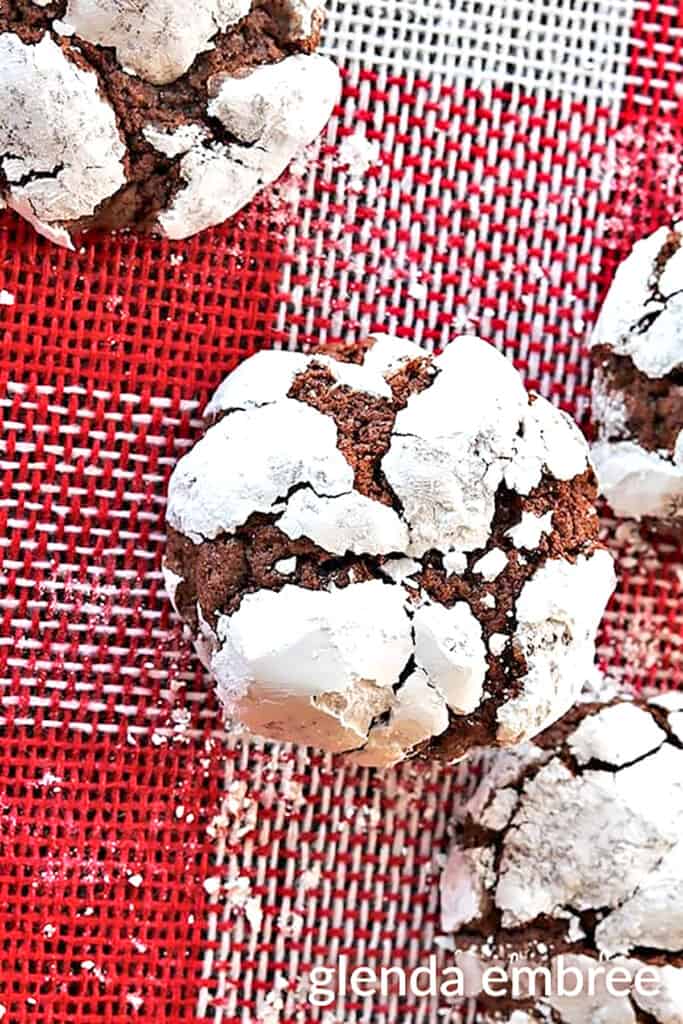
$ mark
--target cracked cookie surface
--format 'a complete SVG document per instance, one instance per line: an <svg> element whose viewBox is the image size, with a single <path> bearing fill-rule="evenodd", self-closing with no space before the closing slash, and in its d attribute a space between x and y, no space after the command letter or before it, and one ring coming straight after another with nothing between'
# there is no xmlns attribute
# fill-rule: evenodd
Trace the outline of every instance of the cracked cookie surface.
<svg viewBox="0 0 683 1024"><path fill-rule="evenodd" d="M673 693L646 702L581 705L531 743L492 755L487 773L468 805L440 880L442 929L453 935L457 961L469 967L470 995L480 997L480 1022L541 1021L576 1024L597 1020L618 1024L674 1024L683 1017L683 694ZM603 981L592 996L587 979L601 957L604 964L627 969L626 990L614 997ZM552 981L533 997L527 982L512 986L514 964L555 973ZM507 973L508 987L495 998L478 990L482 970L497 964ZM585 980L582 990L570 998L557 991L559 957ZM651 968L659 988L648 999L630 982L643 967Z"/></svg>
<svg viewBox="0 0 683 1024"><path fill-rule="evenodd" d="M0 199L57 244L72 246L74 234L94 227L113 229L128 227L182 239L229 218L282 173L294 155L320 134L340 93L340 79L335 64L315 53L324 16L315 0L202 0L194 5L190 20L181 0L142 0L133 7L122 0L59 0L48 4L11 0L0 10Z"/></svg>
<svg viewBox="0 0 683 1024"><path fill-rule="evenodd" d="M594 363L593 408L599 434L592 453L601 489L618 515L649 520L682 538L683 534L683 253L681 225L662 228L639 242L618 270L606 299L591 342Z"/></svg>
<svg viewBox="0 0 683 1024"><path fill-rule="evenodd" d="M417 752L456 760L480 742L509 745L533 735L569 709L593 665L595 632L614 581L610 556L598 545L594 482L585 442L572 421L541 398L528 396L515 370L494 348L475 338L460 338L435 359L415 345L382 336L348 352L332 348L310 354L266 350L241 364L221 385L206 410L207 432L178 464L171 479L167 512L169 539L164 566L169 594L184 619L231 715L254 733L351 754L360 764L389 765Z"/></svg>

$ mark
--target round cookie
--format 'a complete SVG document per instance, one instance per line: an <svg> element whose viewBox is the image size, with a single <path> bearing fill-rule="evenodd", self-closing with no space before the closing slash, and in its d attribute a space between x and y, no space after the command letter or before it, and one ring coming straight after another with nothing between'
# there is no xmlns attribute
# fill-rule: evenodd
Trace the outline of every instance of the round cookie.
<svg viewBox="0 0 683 1024"><path fill-rule="evenodd" d="M468 995L479 996L480 1024L493 1021L621 1024L679 1024L683 1019L683 694L672 693L647 703L618 702L581 705L530 744L493 754L489 770L470 801L441 877L442 930L455 934L456 959L468 977ZM486 970L503 970L500 983L483 985ZM590 974L601 964L613 973L595 976L591 994ZM530 979L521 969L537 969L535 999Z"/></svg>
<svg viewBox="0 0 683 1024"><path fill-rule="evenodd" d="M314 53L324 17L318 0L196 0L190 12L184 0L24 0L14 0L0 11L0 205L10 206L54 242L72 248L72 235L91 228L134 228L180 240L226 220L282 174L292 157L319 135L340 95L340 76L333 62Z"/></svg>
<svg viewBox="0 0 683 1024"><path fill-rule="evenodd" d="M611 557L598 545L594 480L584 439L572 421L540 397L529 397L514 367L491 346L473 337L460 338L435 359L413 344L384 336L350 350L317 355L265 350L240 365L220 386L207 409L208 431L176 467L170 483L167 515L170 537L164 565L168 592L186 623L231 715L254 733L353 754L362 765L390 765L417 751L455 759L482 742L507 746L528 738L567 711L593 669L595 633L614 581Z"/></svg>
<svg viewBox="0 0 683 1024"><path fill-rule="evenodd" d="M663 227L636 244L628 258L620 265L603 307L591 342L594 362L593 408L599 434L592 453L601 490L618 516L649 520L683 537L683 226Z"/></svg>

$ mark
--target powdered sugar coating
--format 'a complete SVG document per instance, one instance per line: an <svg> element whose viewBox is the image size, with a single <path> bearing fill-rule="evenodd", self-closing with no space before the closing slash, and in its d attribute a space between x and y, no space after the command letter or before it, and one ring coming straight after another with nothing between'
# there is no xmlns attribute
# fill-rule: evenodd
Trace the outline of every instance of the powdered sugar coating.
<svg viewBox="0 0 683 1024"><path fill-rule="evenodd" d="M570 479L587 468L585 442L560 413L540 399L530 403L516 370L496 350L474 338L462 337L433 362L438 374L428 390L410 397L406 408L397 415L393 441L382 465L387 479L403 504L411 531L411 554L420 556L433 547L470 551L486 545L494 512L496 492L503 480L523 494L539 484L544 467L560 479Z"/></svg>
<svg viewBox="0 0 683 1024"><path fill-rule="evenodd" d="M656 995L648 995L635 991L633 997L634 1001L639 1008L651 1015L658 1024L679 1024L683 1017L683 968L667 965L655 968L658 979L657 991ZM642 965L642 961L631 959L625 962L636 972Z"/></svg>
<svg viewBox="0 0 683 1024"><path fill-rule="evenodd" d="M92 215L99 204L113 195L126 182L125 149L113 111L101 93L96 75L80 67L47 35L34 45L26 43L13 33L3 33L0 38L0 163L9 187L4 197L8 205L31 221L38 231L57 243L70 246L72 241L61 223Z"/></svg>
<svg viewBox="0 0 683 1024"><path fill-rule="evenodd" d="M300 490L291 496L287 503L287 509L278 520L278 527L292 539L307 537L319 546L335 554L343 555L350 551L360 554L370 551L382 555L407 549L408 529L393 509L355 492L334 497L320 497L312 491Z"/></svg>
<svg viewBox="0 0 683 1024"><path fill-rule="evenodd" d="M546 763L551 756L532 743L526 743L494 753L480 783L467 805L467 815L477 824L482 825L488 808L499 791L516 786L529 769Z"/></svg>
<svg viewBox="0 0 683 1024"><path fill-rule="evenodd" d="M262 591L246 596L236 614L219 617L217 632L220 646L211 659L211 668L228 711L254 733L319 746L332 751L352 750L364 746L373 719L389 710L394 701L394 689L412 651L411 627L400 590L377 580L329 593L316 592L289 585L278 593Z"/></svg>
<svg viewBox="0 0 683 1024"><path fill-rule="evenodd" d="M577 425L567 414L557 409L542 397L536 396L525 411L521 427L521 435L516 441L514 458L506 468L504 476L507 486L521 494L528 494L537 484L545 468L557 480L569 480L585 471L587 465L586 442Z"/></svg>
<svg viewBox="0 0 683 1024"><path fill-rule="evenodd" d="M236 411L211 427L174 471L166 517L170 525L197 543L235 530L254 512L270 513L294 486L306 484L318 495L331 496L349 493L353 486L353 471L336 446L337 432L333 420L300 402L286 399L261 408Z"/></svg>
<svg viewBox="0 0 683 1024"><path fill-rule="evenodd" d="M552 524L553 512L538 516L528 512L523 512L519 523L507 531L516 548L531 550L537 548L543 535L552 532Z"/></svg>
<svg viewBox="0 0 683 1024"><path fill-rule="evenodd" d="M406 407L397 415L392 443L382 463L387 479L403 505L411 533L411 554L419 557L431 548L453 547L463 551L470 551L486 545L494 512L496 490L502 481L506 462L512 459L515 449L515 440L528 400L520 378L512 366L491 347L469 338L461 338L433 362L438 372L430 388L410 398ZM480 400L485 390L487 402Z"/></svg>
<svg viewBox="0 0 683 1024"><path fill-rule="evenodd" d="M243 78L225 78L217 96L209 102L208 115L218 119L239 141L226 144L219 142L194 146L181 158L180 171L184 183L168 209L159 214L160 229L170 238L181 239L228 219L248 202L265 186L279 178L293 157L319 135L339 98L341 88L339 72L330 60L315 54L295 54L276 64L259 67Z"/></svg>
<svg viewBox="0 0 683 1024"><path fill-rule="evenodd" d="M584 719L568 740L569 747L578 764L583 765L595 760L620 768L657 749L666 740L666 734L657 724L652 716L644 709L632 704L624 703L608 707L597 714Z"/></svg>
<svg viewBox="0 0 683 1024"><path fill-rule="evenodd" d="M680 296L675 294L683 290L683 260L680 255L669 260L664 273L658 273L658 258L670 234L670 227L660 227L656 232L636 243L631 253L619 267L600 313L591 342L592 346L605 345L619 355L629 356L637 367L650 377L657 378L664 376L683 363L683 309ZM652 323L643 330L642 325L648 317L656 313Z"/></svg>
<svg viewBox="0 0 683 1024"><path fill-rule="evenodd" d="M665 693L659 694L651 698L648 703L657 708L661 708L667 711L672 712L683 711L683 691L672 690Z"/></svg>
<svg viewBox="0 0 683 1024"><path fill-rule="evenodd" d="M245 0L197 0L190 18L182 0L68 0L63 19L45 18L43 37L35 44L5 32L0 43L0 157L9 185L1 198L54 243L72 248L71 231L84 231L101 222L137 226L180 240L229 218L283 173L289 161L320 134L341 94L340 74L332 61L310 52L316 45L324 11L312 0L270 0L263 4ZM248 47L243 56L245 68L233 68L234 74L221 73L222 58L217 58L207 81L210 66L198 59L206 51L223 46L227 33L244 31L244 41L254 46L254 59L264 60L259 50L258 6L267 8L266 23L279 40L269 39L282 58L250 68ZM139 92L141 110L128 117L130 103L138 103L138 93L124 82L125 75L138 77L151 84ZM237 26L254 8L255 14L246 29ZM153 150L166 156L167 161L153 159ZM126 185L125 202L119 202L119 191ZM292 46L301 46L305 53L289 53ZM195 123L183 123L191 110ZM179 95L172 87L182 77ZM138 123L149 112L149 123ZM103 61L94 55L99 46Z"/></svg>
<svg viewBox="0 0 683 1024"><path fill-rule="evenodd" d="M519 795L515 789L509 788L497 791L481 816L480 823L485 829L501 830L509 823L519 803Z"/></svg>
<svg viewBox="0 0 683 1024"><path fill-rule="evenodd" d="M415 658L418 666L424 669L436 690L442 695L448 705L457 715L471 714L481 703L487 671L486 649L483 642L481 625L466 602L458 602L451 608L433 604L423 605L414 614L415 648Z"/></svg>
<svg viewBox="0 0 683 1024"><path fill-rule="evenodd" d="M460 356L449 349L431 364L422 349L384 337L368 350L362 365L321 356L265 350L241 365L219 388L205 411L213 425L178 465L171 480L167 517L174 530L197 546L219 538L221 544L265 515L276 536L300 545L312 542L335 571L350 566L338 592L333 583L312 583L317 590L285 585L283 590L239 588L230 615L220 614L211 666L230 712L249 728L280 738L312 742L350 752L363 764L388 766L455 728L454 718L479 713L486 700L503 701L495 689L486 689L492 667L519 654L527 658L531 678L501 712L508 725L490 738L504 745L529 735L568 707L592 661L592 634L613 579L610 558L587 541L588 556L522 569L530 578L516 598L517 631L485 633L474 601L441 602L424 585L425 562L418 553L424 521L413 516L415 506L432 502L433 490L422 490L417 502L386 487L378 467L384 468L407 420L401 418L420 398L415 416L428 444L440 429L428 408L432 394L441 413L455 405L452 384L468 371L483 389L466 410L449 411L448 442L461 453L450 470L467 508L478 504L483 479L493 468L498 482L518 457L541 478L548 461L583 474L587 466L586 448L560 418L535 413L516 373L494 349L477 339L465 339ZM326 621L329 597L360 590L359 574L374 576L381 595L394 594L408 623L409 648L390 685L374 686L373 677L348 677L310 623ZM443 576L480 576L491 585L508 568L508 558L518 559L511 539L490 546L490 525L477 527L482 554L470 555L453 543L451 527L440 518L438 497L428 514L432 563L443 561ZM310 663L319 663L328 696L336 692L322 662L328 658L340 673L339 691L359 686L364 702L381 697L372 716L353 728L328 723L312 690ZM304 612L288 629L305 633L304 645L260 651L261 633L271 642L271 617L286 608L285 593ZM367 468L350 466L356 444L365 451L363 402L380 417L382 443L367 494ZM419 375L420 389L407 394L393 411L392 374L409 362L406 381ZM367 646L366 626L349 620L347 648ZM279 576L297 573L298 559L288 559L286 542L272 570ZM291 690L276 688L273 665L277 663L291 681ZM342 404L335 417L334 406L319 405L322 394L334 396L338 386ZM500 376L492 409L486 408L491 374ZM304 375L323 364L333 381ZM243 635L245 621L254 635L256 647ZM568 456L554 450L560 444L570 447ZM538 579L541 593L526 589ZM502 445L506 457L496 456L496 444ZM551 532L553 523L545 516L542 525ZM553 574L544 584L543 567ZM436 482L447 490L452 480ZM477 494L471 501L465 484Z"/></svg>
<svg viewBox="0 0 683 1024"><path fill-rule="evenodd" d="M180 126L171 132L158 129L151 125L147 126L143 131L144 138L159 151L171 159L185 154L194 147L203 145L210 138L208 132L203 126L194 124Z"/></svg>
<svg viewBox="0 0 683 1024"><path fill-rule="evenodd" d="M613 590L616 578L611 557L605 550L598 550L588 557L582 555L573 563L555 560L546 562L531 580L526 583L517 602L517 625L514 642L526 659L527 669L520 694L501 706L497 713L499 743L508 745L529 739L563 715L572 706L593 669L595 636L606 604Z"/></svg>
<svg viewBox="0 0 683 1024"><path fill-rule="evenodd" d="M683 742L683 711L679 711L670 714L668 720L670 729L679 741Z"/></svg>
<svg viewBox="0 0 683 1024"><path fill-rule="evenodd" d="M339 362L323 355L309 356L302 353L277 350L263 350L239 364L221 383L208 404L204 414L207 419L212 419L226 412L269 404L287 397L296 377L310 367L312 363L324 365L339 384L379 397L391 398L391 392L382 375L365 366Z"/></svg>
<svg viewBox="0 0 683 1024"><path fill-rule="evenodd" d="M386 722L380 722L371 729L363 749L350 757L356 764L373 767L389 767L402 761L412 750L442 734L448 728L449 720L448 711L444 699L430 683L426 673L417 668L395 691Z"/></svg>
<svg viewBox="0 0 683 1024"><path fill-rule="evenodd" d="M454 846L450 851L441 876L440 888L441 894L441 929L446 932L458 931L464 924L481 917L490 898L489 894L495 880L495 852L494 848L480 847L464 850Z"/></svg>
<svg viewBox="0 0 683 1024"><path fill-rule="evenodd" d="M578 995L561 995L553 992L547 1002L559 1016L563 1024L586 1024L590 1020L600 1024L638 1024L633 1005L628 995L615 994L609 990L604 977L599 977L591 990L588 981L590 969L595 967L594 959L584 955L564 957L567 968L576 970L585 978Z"/></svg>
<svg viewBox="0 0 683 1024"><path fill-rule="evenodd" d="M646 516L661 519L683 516L683 459L678 445L674 456L645 450L634 440L624 440L615 442L606 441L596 444L592 451L593 460L602 491L616 514L620 516L640 519Z"/></svg>
<svg viewBox="0 0 683 1024"><path fill-rule="evenodd" d="M474 563L472 571L477 574L482 576L486 582L493 582L507 568L508 562L508 558L504 551L498 548L494 548Z"/></svg>
<svg viewBox="0 0 683 1024"><path fill-rule="evenodd" d="M310 358L302 353L274 350L263 350L240 363L223 381L214 393L204 412L206 419L211 420L224 413L256 406L267 405L287 397L297 375L305 371L310 364Z"/></svg>
<svg viewBox="0 0 683 1024"><path fill-rule="evenodd" d="M544 751L532 744L522 749L516 763L512 751L493 754L490 778L485 777L467 808L468 820L477 827L469 846L458 839L448 861L461 864L477 855L484 840L496 867L477 900L462 900L462 870L454 882L446 870L442 879L443 901L452 906L454 884L459 903L475 909L457 923L472 935L483 920L481 942L469 939L468 952L484 961L501 957L504 963L517 948L524 958L531 947L533 963L556 968L560 951L565 964L587 970L602 956L607 965L626 965L634 973L646 965L665 972L660 992L644 999L636 987L616 1000L602 985L594 998L587 991L565 1000L554 992L531 1011L533 1020L545 1020L550 1006L564 1024L585 1024L589 1020L637 1021L635 1007L641 1007L656 1021L683 1020L683 971L679 966L683 942L683 751L666 737L646 705L621 702L602 709L587 705L569 735L559 726L544 737ZM551 928L545 943L537 936L546 918L577 920L580 914L597 911L595 930L569 929L559 948ZM493 904L498 909L504 934L490 934L489 912ZM616 767L582 768L589 758L598 764L601 754ZM614 734L620 727L627 731L620 741ZM661 968L669 955L676 966ZM559 737L553 752L551 737Z"/></svg>
<svg viewBox="0 0 683 1024"><path fill-rule="evenodd" d="M556 758L526 784L519 807L504 842L496 891L496 904L502 911L503 927L513 927L528 923L543 915L552 915L557 908L570 907L579 912L604 907L618 907L656 867L664 853L670 848L668 838L657 831L656 824L648 815L635 813L627 802L616 799L612 777L606 772L586 772L578 779Z"/></svg>
<svg viewBox="0 0 683 1024"><path fill-rule="evenodd" d="M124 0L68 0L62 31L72 33L94 44L115 48L119 62L129 72L155 84L161 85L173 82L187 71L200 53L210 48L212 38L244 17L252 7L251 0L195 0L190 18L186 4L181 0L138 0L132 5Z"/></svg>
<svg viewBox="0 0 683 1024"><path fill-rule="evenodd" d="M635 518L649 517L657 520L678 522L683 515L683 431L674 444L665 433L659 446L632 424L624 385L611 383L608 360L617 357L654 382L665 381L683 366L683 251L679 224L675 229L663 227L639 242L618 269L600 315L591 343L607 361L596 370L593 383L593 411L600 432L592 454L601 489L617 515ZM669 406L675 407L677 385L671 380ZM647 402L647 389L640 403Z"/></svg>
<svg viewBox="0 0 683 1024"><path fill-rule="evenodd" d="M425 352L415 343L388 335L374 335L369 339L372 343L364 359L365 368L381 375L385 375L397 369L406 362L417 358L424 357Z"/></svg>
<svg viewBox="0 0 683 1024"><path fill-rule="evenodd" d="M675 952L683 949L683 847L683 838L668 851L631 896L609 914L596 928L596 941L599 949L607 955L626 954L637 948L651 948Z"/></svg>

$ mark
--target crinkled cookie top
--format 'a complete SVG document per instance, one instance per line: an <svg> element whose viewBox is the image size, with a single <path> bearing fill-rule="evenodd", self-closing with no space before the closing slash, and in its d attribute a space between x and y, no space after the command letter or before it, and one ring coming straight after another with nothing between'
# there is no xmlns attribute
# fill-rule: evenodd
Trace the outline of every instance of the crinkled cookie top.
<svg viewBox="0 0 683 1024"><path fill-rule="evenodd" d="M597 544L593 481L584 440L573 423L541 398L529 398L515 369L491 346L475 338L461 338L435 359L408 343L381 336L351 362L327 355L266 351L247 360L223 382L208 407L209 429L178 465L171 480L167 513L171 535L166 561L168 587L234 717L255 733L350 752L363 764L386 765L437 742L446 756L458 757L478 741L510 745L537 733L571 706L594 661L593 637L614 581L611 559Z"/></svg>
<svg viewBox="0 0 683 1024"><path fill-rule="evenodd" d="M323 20L323 7L308 0L200 0L189 8L182 0L62 0L47 7L24 0L0 16L0 199L34 224L37 230L58 244L72 246L72 234L93 227L133 227L181 239L227 219L282 174L292 157L319 136L340 94L340 76L333 62L314 54Z"/></svg>
<svg viewBox="0 0 683 1024"><path fill-rule="evenodd" d="M441 883L443 929L460 934L459 946L484 960L508 960L513 953L551 965L560 954L588 966L599 957L631 966L668 964L660 998L645 1006L635 988L630 996L614 1002L604 993L594 1005L581 1000L546 1000L563 1023L598 1018L625 1024L636 1021L639 1007L664 1024L683 1019L683 751L682 734L683 694L671 693L648 704L623 702L579 708L532 744L493 756L491 770L468 806L467 821L449 856Z"/></svg>

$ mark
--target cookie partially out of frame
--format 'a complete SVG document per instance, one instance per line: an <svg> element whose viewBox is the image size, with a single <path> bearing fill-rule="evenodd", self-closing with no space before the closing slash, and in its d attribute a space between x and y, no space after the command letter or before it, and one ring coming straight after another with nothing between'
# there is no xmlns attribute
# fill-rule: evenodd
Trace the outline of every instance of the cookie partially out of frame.
<svg viewBox="0 0 683 1024"><path fill-rule="evenodd" d="M487 969L502 968L501 982L479 993L479 1024L535 1024L542 1021L557 1024L679 1024L683 1019L683 693L670 693L648 703L615 701L607 705L581 705L532 743L492 755L489 770L469 804L441 878L442 929L452 934L458 962L467 973L470 996L478 995ZM609 982L606 975L590 977L599 965L614 972ZM531 976L520 969L537 969L533 990ZM547 982L540 971L551 972Z"/></svg>
<svg viewBox="0 0 683 1024"><path fill-rule="evenodd" d="M0 9L0 200L34 224L38 231L60 245L71 246L73 235L90 228L132 228L182 239L227 219L282 174L292 157L320 134L340 94L340 76L333 62L315 53L324 17L318 0L149 0L12 0Z"/></svg>
<svg viewBox="0 0 683 1024"><path fill-rule="evenodd" d="M663 227L639 242L619 268L602 309L592 341L594 364L593 409L599 432L593 455L601 489L617 515L642 520L667 532L683 537L683 225L672 228Z"/></svg>
<svg viewBox="0 0 683 1024"><path fill-rule="evenodd" d="M209 404L207 432L177 466L170 483L167 515L170 537L164 565L168 591L186 623L232 717L256 734L350 754L365 766L390 765L416 753L456 759L478 744L511 745L532 736L569 709L593 668L595 633L614 581L611 558L597 541L596 489L585 440L570 419L541 398L528 395L514 367L491 346L475 338L459 338L435 359L412 343L383 337L349 350L314 355L268 350L246 361L225 380Z"/></svg>

